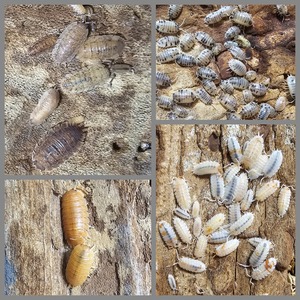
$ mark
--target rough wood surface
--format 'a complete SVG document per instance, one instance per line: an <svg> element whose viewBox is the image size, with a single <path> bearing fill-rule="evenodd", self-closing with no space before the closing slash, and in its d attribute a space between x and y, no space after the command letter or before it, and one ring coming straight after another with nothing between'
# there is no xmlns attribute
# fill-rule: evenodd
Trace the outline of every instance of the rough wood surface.
<svg viewBox="0 0 300 300"><path fill-rule="evenodd" d="M85 117L85 125L89 128L86 141L79 151L55 170L42 173L50 174L150 174L150 155L139 157L137 150L140 142L145 139L149 141L150 137L150 125L151 107L150 90L151 56L150 51L151 13L150 6L118 5L94 5L95 14L91 17L96 23L96 31L89 34L93 35L114 34L123 36L126 40L122 57L125 63L133 65L135 69L135 74L130 72L118 74L110 87L108 82L91 92L72 95L63 93L60 104L51 116L42 125L31 127L29 117L41 96L48 88L61 83L66 74L78 71L81 67L81 63L75 59L68 64L59 66L54 64L51 57L51 49L34 56L28 55L28 49L38 40L49 34L59 34L70 23L82 19L67 5L7 5L5 12L5 137L6 150L5 173L10 174L22 174L41 173L33 168L31 161L32 152L37 141L46 135L54 125L76 116L81 115Z"/></svg>
<svg viewBox="0 0 300 300"><path fill-rule="evenodd" d="M173 294L167 282L167 276L170 272L175 276L179 295L196 295L197 290L201 290L206 295L291 295L291 287L288 281L288 268L292 263L295 252L295 222L296 218L295 205L295 191L292 191L291 203L287 213L282 219L277 215L277 193L259 205L259 212L253 203L249 211L252 211L255 215L254 224L240 236L240 245L236 251L225 257L221 258L213 257L214 245L209 246L209 253L203 261L207 266L207 271L197 275L184 271L177 266L169 267L176 262L176 251L167 249L156 229L157 244L157 284L156 288L159 295L169 295ZM192 174L193 166L201 161L210 160L218 161L224 167L231 162L227 150L226 141L229 136L236 135L240 143L243 144L252 137L259 133L263 135L265 143L265 149L268 154L275 149L281 149L284 156L283 164L275 177L280 180L282 184L295 187L295 125L280 125L276 126L264 125L259 126L249 125L185 125L159 125L157 129L157 187L156 191L157 203L156 208L157 222L163 220L171 223L173 210L176 206L171 183L173 177L184 176L189 185L192 201L199 200L201 207L201 217L203 223L217 213L222 212L227 214L227 209L203 198L207 197L211 199L210 193L209 176L196 176ZM246 264L252 249L246 238L256 236L266 237L275 243L274 251L268 255L275 256L278 260L276 270L264 280L255 282L252 287L243 268L237 265L237 261ZM194 243L193 246L180 245L178 250L179 254L192 257ZM255 186L259 184L259 180L255 180L250 186ZM187 224L192 227L192 220Z"/></svg>
<svg viewBox="0 0 300 300"><path fill-rule="evenodd" d="M6 180L5 185L5 242L6 274L5 293L10 295L148 295L151 290L151 221L150 212L151 206L150 199L151 189L149 181L69 181L57 180L53 181L13 180ZM90 224L88 245L94 247L96 255L95 268L91 275L82 286L70 289L67 284L65 278L66 264L71 251L63 237L61 219L61 210L60 203L61 197L66 191L80 185L85 188L88 193L87 198Z"/></svg>
<svg viewBox="0 0 300 300"><path fill-rule="evenodd" d="M266 102L273 106L279 95L282 96L287 92L284 83L284 78L288 73L296 75L295 52L295 5L288 5L289 16L282 20L276 14L275 5L249 5L249 10L253 17L253 27L245 28L244 33L245 37L251 42L251 48L246 49L247 55L251 54L251 59L247 61L248 68L257 71L258 76L255 82L263 82L268 78L270 78L269 90L265 96L256 98L258 102ZM204 19L207 14L218 9L221 5L184 5L181 15L175 20L178 24L182 24L178 36L180 37L186 33L194 33L198 31L204 31L213 37L216 42L220 43L224 43L224 34L229 27L232 26L232 21L227 18L216 24L208 26L204 23ZM171 78L173 83L170 87L158 89L158 95L166 95L171 97L173 92L179 89L186 88L196 89L202 87L200 82L195 75L197 67L181 67L175 63L157 64L157 71L162 71L168 74ZM219 103L218 96L213 97L213 105L206 105L199 100L190 106L186 105L185 107L190 110L188 119L226 119L226 109ZM221 54L207 66L215 70L219 74L222 70L222 74L228 67L228 60L232 58L231 54L224 48ZM295 119L295 103L289 103L285 110L278 114L274 119ZM167 19L168 5L158 5L156 13L156 19ZM243 104L242 92L236 90L234 93L238 103L238 107L237 112L240 112ZM157 106L157 119L168 119L168 111ZM196 57L204 48L196 41L195 47L187 53ZM156 35L157 39L165 35L157 32ZM157 47L157 53L163 49ZM231 75L227 70L225 73Z"/></svg>

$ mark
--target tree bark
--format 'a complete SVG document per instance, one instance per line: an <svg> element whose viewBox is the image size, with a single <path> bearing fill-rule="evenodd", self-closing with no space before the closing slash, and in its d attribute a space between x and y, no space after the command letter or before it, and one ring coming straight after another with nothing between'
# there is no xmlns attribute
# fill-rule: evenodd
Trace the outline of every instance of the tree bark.
<svg viewBox="0 0 300 300"><path fill-rule="evenodd" d="M6 180L5 185L5 241L6 275L5 293L9 295L149 295L151 288L151 207L150 199L151 189L149 181L108 181L100 180L72 181L56 180L52 181L32 180ZM88 246L93 246L96 258L93 272L81 287L69 288L65 278L65 269L71 250L64 240L62 230L60 201L63 194L67 191L80 185L86 190L90 224Z"/></svg>

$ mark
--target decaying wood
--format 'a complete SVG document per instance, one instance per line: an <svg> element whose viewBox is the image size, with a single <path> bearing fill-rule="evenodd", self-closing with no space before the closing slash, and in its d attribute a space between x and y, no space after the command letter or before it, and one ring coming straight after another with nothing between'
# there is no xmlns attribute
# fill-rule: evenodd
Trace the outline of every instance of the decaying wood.
<svg viewBox="0 0 300 300"><path fill-rule="evenodd" d="M167 276L170 272L177 280L178 295L194 295L202 289L204 295L291 295L291 287L288 281L288 268L292 263L295 253L295 191L292 191L291 203L287 213L283 218L279 217L277 210L277 200L278 192L264 202L259 204L259 212L253 203L249 211L255 214L254 224L247 231L239 236L241 242L236 252L221 258L213 257L214 245L209 246L209 253L203 261L207 266L207 271L196 275L182 270L176 265L170 268L176 261L176 250L167 250L156 228L157 284L156 288L159 295L173 295L167 282ZM281 149L284 156L283 164L275 177L280 180L282 184L295 187L295 125L262 125L258 126L244 125L173 125L175 126L161 125L157 127L157 170L156 207L157 221L164 220L171 223L172 217L176 204L171 183L173 177L184 176L188 183L192 200L200 200L201 216L203 223L217 213L227 213L227 208L208 201L203 198L211 198L210 193L209 176L196 176L192 174L193 166L201 161L210 160L218 161L223 167L231 163L230 157L227 150L226 141L230 135L236 135L242 144L258 133L263 135L265 143L265 149L268 154L275 149ZM269 254L279 259L275 270L268 278L251 285L244 269L236 264L239 262L246 263L253 249L247 241L248 237L256 236L266 237L275 243L274 251ZM178 250L180 255L192 257L194 244L190 246L181 245ZM260 179L249 185L251 186L259 184ZM192 228L192 220L187 222Z"/></svg>
<svg viewBox="0 0 300 300"><path fill-rule="evenodd" d="M118 73L110 87L109 80L101 87L90 92L74 95L63 93L59 106L44 123L38 126L31 126L29 117L41 96L48 88L61 83L66 74L77 72L82 68L82 64L76 59L67 64L58 65L53 62L50 49L33 56L29 54L30 48L37 41L50 34L58 35L71 23L75 21L81 22L83 16L78 16L69 5L7 5L5 12L5 120L6 152L5 173L10 174L40 174L32 166L31 155L37 140L46 135L52 127L59 123L80 115L84 116L86 125L89 129L85 144L78 152L56 169L45 173L60 174L150 174L150 156L145 156L142 160L135 157L140 155L137 151L140 142L145 139L149 139L150 132L151 100L149 96L151 88L150 79L150 67L151 53L150 48L151 28L150 24L151 16L150 6L120 5L94 5L94 13L90 18L96 22L96 30L89 35L119 35L125 38L125 48L122 55L123 62L133 65L135 73L127 72Z"/></svg>
<svg viewBox="0 0 300 300"><path fill-rule="evenodd" d="M151 244L150 195L151 189L149 181L69 181L57 180L53 181L13 180L6 180L5 185L5 237L6 279L5 293L10 295L148 295L151 290ZM94 246L96 257L95 268L91 275L82 286L70 289L65 281L65 272L67 261L71 251L63 237L61 219L61 209L60 205L61 197L66 191L80 185L86 190L90 224L88 246Z"/></svg>

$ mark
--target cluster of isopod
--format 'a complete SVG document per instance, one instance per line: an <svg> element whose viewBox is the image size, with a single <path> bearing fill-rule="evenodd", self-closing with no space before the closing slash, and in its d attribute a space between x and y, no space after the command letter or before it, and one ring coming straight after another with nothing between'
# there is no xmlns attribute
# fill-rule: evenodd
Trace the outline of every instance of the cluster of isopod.
<svg viewBox="0 0 300 300"><path fill-rule="evenodd" d="M89 219L87 205L85 198L85 192L79 188L78 188L67 191L63 196L61 202L62 224L65 239L70 247L73 248L68 261L66 269L66 279L69 285L73 287L79 286L83 284L91 272L94 262L94 251L90 246L86 245L89 236L88 232L89 228Z"/></svg>
<svg viewBox="0 0 300 300"><path fill-rule="evenodd" d="M79 71L67 74L60 84L56 85L45 92L41 97L37 105L30 116L31 125L40 125L51 115L60 103L61 95L60 90L65 93L74 94L86 92L93 90L97 87L103 86L109 82L111 83L117 71L133 71L132 66L119 61L125 46L125 39L118 35L90 35L90 31L94 31L94 21L90 18L93 14L93 7L88 5L70 5L76 14L80 16L83 20L70 23L63 31L58 38L55 34L47 36L38 41L28 49L28 54L32 56L37 55L52 48L52 58L55 64L62 66L71 63L76 59L85 65ZM84 119L74 121L74 119L55 126L54 130L37 143L32 155L32 160L33 164L37 169L44 170L50 170L57 167L72 155L80 147L81 143L85 140L86 132L84 125Z"/></svg>
<svg viewBox="0 0 300 300"><path fill-rule="evenodd" d="M183 5L169 5L168 20L156 20L156 30L162 36L156 41L158 52L156 58L158 69L156 73L156 84L159 89L157 96L157 104L159 108L170 111L167 115L168 119L181 118L194 118L192 110L187 108L192 106L199 100L206 105L219 103L225 108L228 119L258 119L263 120L275 117L284 110L287 104L295 101L295 93L296 79L294 75L287 74L283 89L273 106L266 102L273 99L268 99L268 86L271 78L265 78L250 67L246 60L251 59L251 44L242 33L254 23L247 5L222 6L216 11L212 12L205 16L204 21L206 25L215 27L221 22L227 19L231 20L233 24L225 31L223 43L217 42L214 37L204 31L188 32L181 27L174 19L178 18L184 7ZM181 88L177 90L172 89L168 94L163 93L163 89L169 89L180 76L179 71L176 78L171 78L159 64L174 63L181 67L197 67L195 74L197 79L202 83L200 88ZM214 62L218 60L219 54L229 51L232 57L228 62L223 71ZM278 16L283 17L288 15L287 5L276 5ZM187 81L186 86L190 85Z"/></svg>
<svg viewBox="0 0 300 300"><path fill-rule="evenodd" d="M223 170L218 161L204 161L194 166L193 175L198 176L210 176L210 182L211 198L202 201L214 201L221 205L225 205L228 209L228 217L223 213L218 213L213 216L202 225L201 210L199 200L192 203L187 181L182 177L173 178L172 184L175 197L178 207L174 210L173 225L164 220L158 223L159 231L164 242L169 249L180 247L178 238L181 242L193 247L193 258L179 255L177 263L180 268L193 273L198 273L206 271L206 265L201 259L205 259L208 244L220 244L214 251L216 256L223 257L231 253L237 249L240 243L239 236L253 224L255 217L254 213L247 211L255 200L258 205L280 190L277 203L278 215L283 218L289 207L292 192L290 187L282 185L280 189L280 182L271 178L279 171L283 160L282 150L275 150L269 155L265 154L264 141L262 135L256 135L248 141L241 147L236 136L229 137L227 141L228 151L232 163ZM251 267L252 271L250 276L246 273L252 280L262 280L274 271L276 264L276 257L268 258L269 252L275 245L270 241L261 237L249 238L249 243L255 247L249 258L247 267ZM177 290L175 278L171 273L168 277L168 281L172 290ZM192 220L192 229L189 228L189 220ZM249 182L251 183L256 188L249 188ZM264 179L269 181L261 183Z"/></svg>

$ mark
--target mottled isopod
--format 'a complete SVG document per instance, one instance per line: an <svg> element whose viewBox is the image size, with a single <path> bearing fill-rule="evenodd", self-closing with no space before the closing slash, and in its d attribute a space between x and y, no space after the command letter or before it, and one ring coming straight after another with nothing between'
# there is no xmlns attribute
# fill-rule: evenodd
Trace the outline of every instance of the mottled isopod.
<svg viewBox="0 0 300 300"><path fill-rule="evenodd" d="M250 83L249 85L249 89L253 95L257 96L261 97L259 96L264 96L266 93L268 89L264 84L260 83Z"/></svg>
<svg viewBox="0 0 300 300"><path fill-rule="evenodd" d="M172 183L173 181L173 188L176 199L178 204L181 208L185 210L189 210L191 205L191 199L188 186L186 180L183 178L174 177Z"/></svg>
<svg viewBox="0 0 300 300"><path fill-rule="evenodd" d="M240 47L236 46L232 45L234 46L229 47L228 50L232 55L235 58L242 61L246 60L246 55L245 53ZM246 79L248 80L247 77Z"/></svg>
<svg viewBox="0 0 300 300"><path fill-rule="evenodd" d="M180 39L180 43L179 44L180 48L184 51L188 51L192 49L193 48L195 43L194 36L192 34L188 33L184 34Z"/></svg>
<svg viewBox="0 0 300 300"><path fill-rule="evenodd" d="M178 37L174 36L167 36L160 38L157 42L157 46L161 48L165 48L176 47L179 43L180 41Z"/></svg>
<svg viewBox="0 0 300 300"><path fill-rule="evenodd" d="M217 247L216 248L216 255L220 257L223 257L228 255L234 251L236 250L240 243L238 239L232 239Z"/></svg>
<svg viewBox="0 0 300 300"><path fill-rule="evenodd" d="M255 200L261 202L265 200L273 194L279 189L280 185L280 181L276 180L272 180L264 184L258 189L256 191L255 196Z"/></svg>
<svg viewBox="0 0 300 300"><path fill-rule="evenodd" d="M251 226L254 220L254 215L250 212L246 213L242 216L242 217L232 224L229 228L230 235L236 236L240 234L245 231L245 230Z"/></svg>
<svg viewBox="0 0 300 300"><path fill-rule="evenodd" d="M266 239L258 237L252 237L254 238L249 238L248 241L252 246L257 247L259 243L264 242L262 241L267 241Z"/></svg>
<svg viewBox="0 0 300 300"><path fill-rule="evenodd" d="M86 127L84 127L84 121L82 117L80 117L71 119L69 122L64 122L59 124L55 126L52 132L47 135L44 139L37 143L34 150L32 154L32 160L33 164L37 169L44 170L50 170L58 166L70 157L73 153L77 151L85 139L86 135Z"/></svg>
<svg viewBox="0 0 300 300"><path fill-rule="evenodd" d="M245 65L240 61L236 59L230 59L228 63L229 68L236 74L239 76L244 76L246 73L247 69Z"/></svg>
<svg viewBox="0 0 300 300"><path fill-rule="evenodd" d="M87 38L88 34L88 27L86 23L81 23L73 22L66 27L58 39L53 49L52 54L53 61L59 64L69 62L74 58L82 44L84 43Z"/></svg>
<svg viewBox="0 0 300 300"><path fill-rule="evenodd" d="M185 104L189 104L195 102L197 98L196 97L193 90L189 89L181 89L179 90L174 92L173 95L173 101L176 103Z"/></svg>
<svg viewBox="0 0 300 300"><path fill-rule="evenodd" d="M272 116L276 115L276 112L274 108L270 104L266 103L262 103L260 106L260 110L257 117L258 120L265 120Z"/></svg>
<svg viewBox="0 0 300 300"><path fill-rule="evenodd" d="M215 215L212 218L207 221L203 228L203 234L205 235L209 235L221 227L225 220L225 216L223 213L219 213Z"/></svg>
<svg viewBox="0 0 300 300"><path fill-rule="evenodd" d="M196 60L194 56L185 54L186 53L179 53L176 58L175 61L177 64L183 67L191 67L195 65L196 65Z"/></svg>
<svg viewBox="0 0 300 300"><path fill-rule="evenodd" d="M277 262L276 258L273 257L268 259L258 267L254 269L253 270L251 275L252 279L257 280L261 280L263 279L272 273L275 269Z"/></svg>
<svg viewBox="0 0 300 300"><path fill-rule="evenodd" d="M163 95L157 97L157 103L160 108L167 109L169 110L173 107L174 103L173 99L167 96Z"/></svg>
<svg viewBox="0 0 300 300"><path fill-rule="evenodd" d="M219 77L215 71L208 67L199 67L196 72L196 76L200 78L201 79L206 79L215 80L219 78Z"/></svg>
<svg viewBox="0 0 300 300"><path fill-rule="evenodd" d="M265 177L270 178L274 176L277 172L281 166L283 159L283 155L281 150L274 150L270 156L267 162L262 171Z"/></svg>
<svg viewBox="0 0 300 300"><path fill-rule="evenodd" d="M252 81L256 79L257 75L257 74L254 70L250 70L246 72L245 77L248 81Z"/></svg>
<svg viewBox="0 0 300 300"><path fill-rule="evenodd" d="M245 102L248 103L249 103L255 100L254 96L253 95L250 90L246 89L242 91L243 97Z"/></svg>
<svg viewBox="0 0 300 300"><path fill-rule="evenodd" d="M30 119L31 123L35 125L39 125L45 121L54 110L55 110L59 103L60 99L60 95L59 90L55 87L56 88L51 88L46 91L41 97L38 103L38 104L33 111L30 116Z"/></svg>
<svg viewBox="0 0 300 300"><path fill-rule="evenodd" d="M290 188L285 186L280 191L278 198L277 207L278 205L278 214L282 217L285 215L289 207L290 203L291 196L291 192Z"/></svg>
<svg viewBox="0 0 300 300"><path fill-rule="evenodd" d="M237 101L234 96L227 94L223 94L219 99L221 105L227 110L228 110L232 112L236 111L237 107Z"/></svg>
<svg viewBox="0 0 300 300"><path fill-rule="evenodd" d="M191 244L192 240L192 235L186 223L181 219L177 217L174 217L173 220L173 222L175 229L179 236L182 242L186 243L187 244Z"/></svg>
<svg viewBox="0 0 300 300"><path fill-rule="evenodd" d="M252 101L243 106L240 112L240 113L242 117L247 119L255 116L259 111L259 106L256 102Z"/></svg>
<svg viewBox="0 0 300 300"><path fill-rule="evenodd" d="M237 26L233 26L229 28L225 33L225 38L226 40L231 39L232 39L239 34L240 34L241 31L239 27Z"/></svg>
<svg viewBox="0 0 300 300"><path fill-rule="evenodd" d="M223 203L226 205L228 205L232 203L235 198L235 196L238 186L238 178L239 177L235 176L233 178L225 187L224 195L221 201Z"/></svg>
<svg viewBox="0 0 300 300"><path fill-rule="evenodd" d="M221 9L220 7L219 11L222 15L224 19L224 17L229 17L233 12L234 11L236 10L236 6L221 6Z"/></svg>
<svg viewBox="0 0 300 300"><path fill-rule="evenodd" d="M177 33L179 30L179 24L175 23L177 22L166 20L157 20L156 23L156 30L161 33Z"/></svg>
<svg viewBox="0 0 300 300"><path fill-rule="evenodd" d="M214 82L210 80L206 79L205 78L202 82L202 84L203 88L207 91L206 92L213 96L217 95L218 94L218 90Z"/></svg>
<svg viewBox="0 0 300 300"><path fill-rule="evenodd" d="M231 83L234 88L239 90L243 90L248 88L249 86L249 82L245 78L239 77L232 77L228 79L229 83Z"/></svg>
<svg viewBox="0 0 300 300"><path fill-rule="evenodd" d="M166 73L157 71L156 74L156 85L164 87L166 87L170 86L172 82L171 79Z"/></svg>
<svg viewBox="0 0 300 300"><path fill-rule="evenodd" d="M177 237L173 228L168 222L164 221L159 221L158 224L159 231L162 238L168 248L171 249L175 247L178 247L178 241Z"/></svg>
<svg viewBox="0 0 300 300"><path fill-rule="evenodd" d="M226 80L222 80L219 86L220 86L221 89L226 93L232 95L234 92L234 88L232 84Z"/></svg>
<svg viewBox="0 0 300 300"><path fill-rule="evenodd" d="M238 47L238 43L233 41L226 41L225 43L224 41L224 46L226 49L230 49L232 47Z"/></svg>
<svg viewBox="0 0 300 300"><path fill-rule="evenodd" d="M61 209L63 230L65 238L69 245L73 247L80 244L84 244L85 241L88 236L89 223L89 219L87 205L84 192L79 189L74 189L65 193L62 198L61 203Z"/></svg>
<svg viewBox="0 0 300 300"><path fill-rule="evenodd" d="M174 19L178 18L182 11L183 5L169 5L168 11L168 15L169 19L173 20Z"/></svg>
<svg viewBox="0 0 300 300"><path fill-rule="evenodd" d="M200 88L195 91L195 96L202 102L207 105L211 105L213 101L211 96L202 88Z"/></svg>
<svg viewBox="0 0 300 300"><path fill-rule="evenodd" d="M221 167L219 163L214 161L205 161L196 165L194 168L193 174L198 175L207 175L220 173L221 169Z"/></svg>
<svg viewBox="0 0 300 300"><path fill-rule="evenodd" d="M230 17L230 18L233 22L246 27L252 26L253 22L251 14L250 14L246 12L236 11Z"/></svg>
<svg viewBox="0 0 300 300"><path fill-rule="evenodd" d="M178 48L170 48L163 51L162 51L156 55L156 58L157 62L161 63L165 63L175 61L176 57L179 55L179 51Z"/></svg>
<svg viewBox="0 0 300 300"><path fill-rule="evenodd" d="M215 43L214 39L208 34L204 32L200 31L195 33L195 37L199 42L205 46L209 47L213 47Z"/></svg>
<svg viewBox="0 0 300 300"><path fill-rule="evenodd" d="M85 245L76 245L72 251L66 267L66 279L69 284L74 287L78 286L83 284L91 272L92 267L94 262L94 254L93 250L89 247Z"/></svg>
<svg viewBox="0 0 300 300"><path fill-rule="evenodd" d="M194 250L194 255L197 259L198 258L204 257L206 252L208 240L207 236L206 236L203 234L202 234L198 237Z"/></svg>
<svg viewBox="0 0 300 300"><path fill-rule="evenodd" d="M204 19L204 23L207 24L211 25L219 22L222 20L223 16L222 12L219 10L208 14Z"/></svg>
<svg viewBox="0 0 300 300"><path fill-rule="evenodd" d="M215 44L212 48L211 50L214 55L217 56L224 50L223 44L221 43L215 43Z"/></svg>
<svg viewBox="0 0 300 300"><path fill-rule="evenodd" d="M30 47L29 46L28 53L30 55L35 55L50 49L56 44L58 37L56 34L52 34L44 37L36 42Z"/></svg>
<svg viewBox="0 0 300 300"><path fill-rule="evenodd" d="M209 64L213 57L213 52L209 49L204 49L204 50L200 52L200 53L196 58L196 63L201 66L205 66Z"/></svg>
<svg viewBox="0 0 300 300"><path fill-rule="evenodd" d="M181 118L185 118L188 117L189 113L189 109L188 111L186 108L176 105L173 106L173 111L175 115Z"/></svg>

